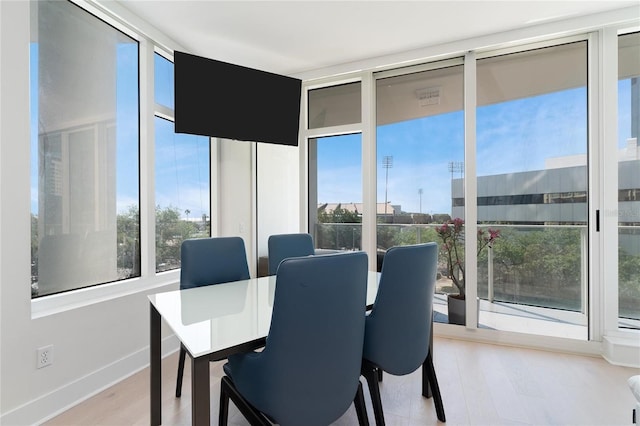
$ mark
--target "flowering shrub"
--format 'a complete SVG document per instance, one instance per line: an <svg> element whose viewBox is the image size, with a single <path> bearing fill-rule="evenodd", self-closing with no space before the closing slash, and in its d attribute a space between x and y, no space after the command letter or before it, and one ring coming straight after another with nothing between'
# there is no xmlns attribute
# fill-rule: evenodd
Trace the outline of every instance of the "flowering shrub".
<svg viewBox="0 0 640 426"><path fill-rule="evenodd" d="M458 290L460 299L465 297L464 244L464 220L460 218L456 218L447 222L435 229L442 242L441 247L442 252L447 261L447 270L448 276L452 281ZM500 237L500 230L489 229L486 231L479 228L477 240L477 256L488 246L491 246L496 239Z"/></svg>

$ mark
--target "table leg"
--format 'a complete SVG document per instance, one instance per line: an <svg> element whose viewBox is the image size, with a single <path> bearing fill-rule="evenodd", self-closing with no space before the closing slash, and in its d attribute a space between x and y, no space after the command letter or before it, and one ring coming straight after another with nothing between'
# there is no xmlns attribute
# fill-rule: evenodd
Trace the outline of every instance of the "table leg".
<svg viewBox="0 0 640 426"><path fill-rule="evenodd" d="M210 389L209 366L209 361L207 356L196 358L192 358L191 361L192 409L192 426L205 425L210 426Z"/></svg>
<svg viewBox="0 0 640 426"><path fill-rule="evenodd" d="M161 389L161 317L153 304L150 304L150 424L153 426L160 425L162 421L161 416L162 412Z"/></svg>

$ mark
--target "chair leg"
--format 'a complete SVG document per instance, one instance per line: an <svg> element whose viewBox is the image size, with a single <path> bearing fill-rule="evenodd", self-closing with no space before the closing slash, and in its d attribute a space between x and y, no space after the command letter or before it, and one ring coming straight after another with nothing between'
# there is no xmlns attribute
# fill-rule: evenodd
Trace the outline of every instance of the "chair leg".
<svg viewBox="0 0 640 426"><path fill-rule="evenodd" d="M178 365L177 378L175 395L177 398L181 397L181 390L182 386L184 369L186 353L186 350L182 344L180 346L179 361Z"/></svg>
<svg viewBox="0 0 640 426"><path fill-rule="evenodd" d="M429 384L433 397L437 415L438 420L442 422L446 422L446 418L441 395L438 384L434 366L432 357L431 352L428 352L426 361L427 373Z"/></svg>
<svg viewBox="0 0 640 426"><path fill-rule="evenodd" d="M228 392L229 384L225 381L223 376L223 380L221 380L220 400L219 413L219 426L227 426L228 422L229 393Z"/></svg>
<svg viewBox="0 0 640 426"><path fill-rule="evenodd" d="M364 396L362 385L359 380L356 396L354 400L354 404L356 411L358 419L359 426L369 426L368 416L367 415Z"/></svg>
<svg viewBox="0 0 640 426"><path fill-rule="evenodd" d="M366 379L371 397L375 420L377 426L384 426L385 424L384 416L379 388L377 368L376 366L368 361L363 359L361 373Z"/></svg>
<svg viewBox="0 0 640 426"><path fill-rule="evenodd" d="M223 376L221 380L221 408L222 410L222 397L223 398L222 394L226 394L226 399L230 398L249 423L251 426L272 426L271 422L247 401L239 392L231 380L228 376ZM221 410L220 413L219 421L226 420L226 412L223 420L223 414ZM223 426L227 423L219 423L219 426ZM226 404L228 405L228 400Z"/></svg>

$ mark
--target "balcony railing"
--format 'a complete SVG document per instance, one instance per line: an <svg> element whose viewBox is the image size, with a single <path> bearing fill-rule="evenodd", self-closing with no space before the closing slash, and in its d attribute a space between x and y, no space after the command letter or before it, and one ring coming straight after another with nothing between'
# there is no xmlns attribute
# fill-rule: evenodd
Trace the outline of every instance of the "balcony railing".
<svg viewBox="0 0 640 426"><path fill-rule="evenodd" d="M480 227L500 230L501 235L491 248L484 249L478 257L477 286L478 297L486 300L572 311L586 314L588 303L588 282L587 278L588 240L586 225L493 225ZM620 227L619 292L620 317L640 321L640 287L638 269L640 262L640 229L636 227ZM440 243L435 229L440 224L377 224L378 253L382 254L392 246L434 241ZM318 248L337 250L361 250L361 223L317 223L314 238ZM447 278L447 267L444 255L440 255L437 292L449 293L454 291L451 280Z"/></svg>

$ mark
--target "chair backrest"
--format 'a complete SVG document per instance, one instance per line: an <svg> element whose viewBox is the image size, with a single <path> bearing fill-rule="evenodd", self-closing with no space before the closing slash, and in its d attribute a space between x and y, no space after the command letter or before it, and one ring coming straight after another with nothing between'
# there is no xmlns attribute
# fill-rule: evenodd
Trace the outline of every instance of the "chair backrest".
<svg viewBox="0 0 640 426"><path fill-rule="evenodd" d="M306 233L294 233L292 234L283 234L271 235L268 240L268 271L269 275L275 275L279 265L284 259L292 257L299 257L313 255L315 251L312 236Z"/></svg>
<svg viewBox="0 0 640 426"><path fill-rule="evenodd" d="M254 374L232 376L237 388L254 406L282 425L327 425L341 416L352 403L358 386L361 366L366 302L367 272L367 256L365 252L343 253L285 259L280 265L277 273L274 306L270 328L264 350L258 354L261 373L259 378Z"/></svg>
<svg viewBox="0 0 640 426"><path fill-rule="evenodd" d="M365 337L363 357L390 373L396 375L408 374L416 370L424 361L428 352L431 332L433 301L436 279L438 250L436 242L418 245L393 247L388 250L384 258L378 290L373 307L366 320Z"/></svg>
<svg viewBox="0 0 640 426"><path fill-rule="evenodd" d="M181 248L181 260L180 289L184 289L241 280L250 278L244 242L241 237L212 237L214 238L190 239L183 241Z"/></svg>

